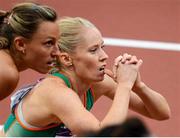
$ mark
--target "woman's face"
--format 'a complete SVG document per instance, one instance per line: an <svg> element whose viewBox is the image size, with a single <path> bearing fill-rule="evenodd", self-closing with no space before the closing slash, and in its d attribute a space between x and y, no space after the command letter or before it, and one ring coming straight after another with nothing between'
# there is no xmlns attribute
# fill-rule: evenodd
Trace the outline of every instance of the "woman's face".
<svg viewBox="0 0 180 138"><path fill-rule="evenodd" d="M94 28L90 28L84 27L82 31L82 35L84 40L81 44L76 47L75 52L72 57L73 61L73 65L76 73L78 77L82 78L88 82L100 81L104 79L104 69L106 66L106 61L108 57L104 50L103 51L104 43L101 33L98 30Z"/></svg>
<svg viewBox="0 0 180 138"><path fill-rule="evenodd" d="M26 42L25 45L25 56L23 57L24 63L27 68L30 68L35 70L41 73L46 73L51 69L54 64L53 64L59 52L57 44L58 39L60 35L59 34L59 28L56 22L50 22L46 21L48 22L42 22L39 26L38 30L37 31L33 36L31 40Z"/></svg>

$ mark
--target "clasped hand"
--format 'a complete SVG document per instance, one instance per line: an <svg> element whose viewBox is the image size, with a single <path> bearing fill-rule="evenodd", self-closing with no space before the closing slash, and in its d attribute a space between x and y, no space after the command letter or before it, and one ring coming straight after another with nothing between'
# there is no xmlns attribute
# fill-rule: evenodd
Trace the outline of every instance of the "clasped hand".
<svg viewBox="0 0 180 138"><path fill-rule="evenodd" d="M123 84L125 83L134 89L136 89L137 86L138 88L141 83L141 79L139 71L139 69L143 62L141 59L137 59L137 57L136 56L125 53L125 54L119 56L114 60L113 71L114 72L106 71L106 74L113 78L118 84Z"/></svg>

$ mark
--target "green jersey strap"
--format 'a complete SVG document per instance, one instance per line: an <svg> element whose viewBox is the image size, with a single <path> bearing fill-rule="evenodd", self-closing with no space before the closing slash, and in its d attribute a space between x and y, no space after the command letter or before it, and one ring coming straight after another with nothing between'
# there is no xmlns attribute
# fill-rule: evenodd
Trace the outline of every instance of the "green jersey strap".
<svg viewBox="0 0 180 138"><path fill-rule="evenodd" d="M69 80L65 75L58 73L54 73L51 75L56 76L64 80L64 81L69 88L71 88L71 84Z"/></svg>
<svg viewBox="0 0 180 138"><path fill-rule="evenodd" d="M91 88L90 88L86 91L85 96L85 106L87 110L90 110L92 108L94 101L93 93ZM64 81L69 88L73 88L71 86L70 80L63 74L56 72L58 73L54 73L51 75L56 76L64 80Z"/></svg>

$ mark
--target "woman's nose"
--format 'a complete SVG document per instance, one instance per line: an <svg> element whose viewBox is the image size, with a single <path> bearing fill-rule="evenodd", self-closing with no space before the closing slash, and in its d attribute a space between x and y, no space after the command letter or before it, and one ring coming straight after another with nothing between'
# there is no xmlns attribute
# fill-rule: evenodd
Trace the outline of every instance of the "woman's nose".
<svg viewBox="0 0 180 138"><path fill-rule="evenodd" d="M103 50L102 49L102 53L100 59L101 60L107 60L109 58L105 51Z"/></svg>
<svg viewBox="0 0 180 138"><path fill-rule="evenodd" d="M53 48L52 55L55 56L59 55L60 52L58 46L59 45L55 45Z"/></svg>

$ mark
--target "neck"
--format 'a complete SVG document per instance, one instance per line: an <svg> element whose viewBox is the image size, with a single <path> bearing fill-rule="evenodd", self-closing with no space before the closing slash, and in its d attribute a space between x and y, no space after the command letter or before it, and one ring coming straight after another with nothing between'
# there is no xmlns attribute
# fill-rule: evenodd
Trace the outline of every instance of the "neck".
<svg viewBox="0 0 180 138"><path fill-rule="evenodd" d="M26 70L27 68L25 64L21 58L16 54L12 51L8 51L10 50L6 51L11 57L13 61L16 66L17 70L20 72Z"/></svg>
<svg viewBox="0 0 180 138"><path fill-rule="evenodd" d="M72 71L61 71L59 72L65 75L70 79L73 90L77 92L80 97L90 88L91 83L90 83L87 81L86 81L83 79L79 77Z"/></svg>

